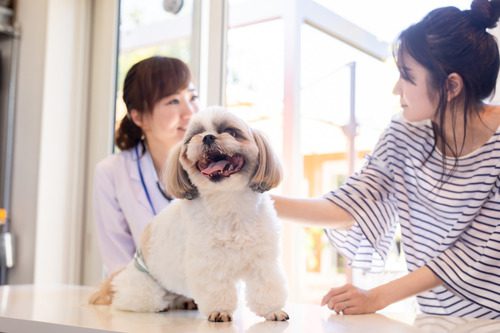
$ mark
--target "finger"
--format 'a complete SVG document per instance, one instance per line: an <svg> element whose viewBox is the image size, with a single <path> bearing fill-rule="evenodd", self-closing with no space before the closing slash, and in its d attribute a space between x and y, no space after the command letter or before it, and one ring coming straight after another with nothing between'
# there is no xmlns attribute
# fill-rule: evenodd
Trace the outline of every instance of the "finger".
<svg viewBox="0 0 500 333"><path fill-rule="evenodd" d="M341 294L348 290L350 286L351 285L347 284L346 285L336 288L331 288L327 294L323 297L321 304L322 306L328 303L328 300L332 297L336 295Z"/></svg>
<svg viewBox="0 0 500 333"><path fill-rule="evenodd" d="M321 306L323 306L328 303L331 297L334 297L332 296L332 292L331 290L324 296L323 297L321 301Z"/></svg>
<svg viewBox="0 0 500 333"><path fill-rule="evenodd" d="M330 292L328 293L324 296L323 297L321 301L321 306L323 306L328 303L329 299L331 298L330 293Z"/></svg>
<svg viewBox="0 0 500 333"><path fill-rule="evenodd" d="M340 305L339 303L335 303L332 301L331 300L328 304L328 308L337 313L341 312L340 311Z"/></svg>
<svg viewBox="0 0 500 333"><path fill-rule="evenodd" d="M341 291L330 291L328 294L323 297L322 301L322 305L328 304L333 298L335 301L335 303L345 298L345 292Z"/></svg>
<svg viewBox="0 0 500 333"><path fill-rule="evenodd" d="M351 293L349 292L344 292L344 293L334 296L330 298L329 303L331 302L334 304L351 300Z"/></svg>
<svg viewBox="0 0 500 333"><path fill-rule="evenodd" d="M358 307L352 306L348 306L350 307L346 307L343 311L343 314L346 315L352 315L359 314L363 314Z"/></svg>
<svg viewBox="0 0 500 333"><path fill-rule="evenodd" d="M335 304L346 301L350 300L351 296L350 298L351 293L348 291L339 295L331 296L329 299L325 300L325 304L328 304L328 308L332 310L335 305Z"/></svg>
<svg viewBox="0 0 500 333"><path fill-rule="evenodd" d="M336 313L340 313L345 314L346 308L347 310L350 306L349 302L339 302L334 305L333 309Z"/></svg>
<svg viewBox="0 0 500 333"><path fill-rule="evenodd" d="M337 304L351 304L353 300L348 296L351 294L347 293L344 293L344 294L332 297L333 298L330 298L327 304L329 309L334 310Z"/></svg>

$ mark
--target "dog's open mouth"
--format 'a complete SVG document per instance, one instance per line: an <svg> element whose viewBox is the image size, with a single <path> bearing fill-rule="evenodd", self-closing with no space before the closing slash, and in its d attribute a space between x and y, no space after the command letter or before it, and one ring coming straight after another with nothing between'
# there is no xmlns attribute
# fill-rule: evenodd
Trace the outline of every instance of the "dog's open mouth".
<svg viewBox="0 0 500 333"><path fill-rule="evenodd" d="M245 163L244 157L240 154L236 154L231 156L219 153L209 153L197 162L197 167L199 171L213 181L217 181L229 176L240 171Z"/></svg>

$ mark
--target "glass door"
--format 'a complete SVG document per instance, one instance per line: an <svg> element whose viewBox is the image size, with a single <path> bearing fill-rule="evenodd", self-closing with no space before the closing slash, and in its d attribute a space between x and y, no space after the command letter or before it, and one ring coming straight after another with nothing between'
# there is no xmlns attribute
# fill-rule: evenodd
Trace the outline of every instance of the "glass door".
<svg viewBox="0 0 500 333"><path fill-rule="evenodd" d="M141 60L154 55L160 55L178 58L189 64L193 61L192 54L193 0L178 1L184 4L180 7L172 8L164 7L164 0L120 0L118 45L116 103L115 120L117 124L126 113L126 108L122 100L122 89L123 81L128 70L131 66Z"/></svg>

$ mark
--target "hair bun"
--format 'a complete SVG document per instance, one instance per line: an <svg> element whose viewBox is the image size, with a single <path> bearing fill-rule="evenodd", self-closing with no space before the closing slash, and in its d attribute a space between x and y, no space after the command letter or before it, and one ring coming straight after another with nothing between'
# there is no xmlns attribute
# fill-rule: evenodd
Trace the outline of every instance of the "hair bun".
<svg viewBox="0 0 500 333"><path fill-rule="evenodd" d="M473 24L482 29L491 28L496 27L500 14L500 0L491 0L493 1L485 0L473 0L471 4L470 16Z"/></svg>

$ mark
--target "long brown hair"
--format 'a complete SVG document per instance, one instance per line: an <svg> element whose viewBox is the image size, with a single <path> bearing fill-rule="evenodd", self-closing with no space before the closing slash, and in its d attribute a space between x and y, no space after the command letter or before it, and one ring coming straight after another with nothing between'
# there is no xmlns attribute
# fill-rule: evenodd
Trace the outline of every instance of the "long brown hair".
<svg viewBox="0 0 500 333"><path fill-rule="evenodd" d="M143 60L133 65L128 71L124 81L123 90L123 100L127 109L127 114L123 117L115 134L115 144L122 150L126 150L135 146L141 141L142 131L131 119L130 112L134 109L141 113L151 112L156 102L161 99L187 87L191 80L191 76L188 66L179 59L160 56L155 56Z"/></svg>

